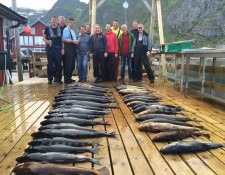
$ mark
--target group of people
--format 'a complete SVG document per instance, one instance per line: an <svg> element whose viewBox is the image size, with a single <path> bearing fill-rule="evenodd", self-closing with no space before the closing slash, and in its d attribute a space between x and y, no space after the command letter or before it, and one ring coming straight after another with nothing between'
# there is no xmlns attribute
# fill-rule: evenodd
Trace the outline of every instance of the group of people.
<svg viewBox="0 0 225 175"><path fill-rule="evenodd" d="M144 66L150 83L154 83L154 76L150 66L148 57L150 57L152 46L148 33L145 32L143 24L139 24L135 19L133 22L133 28L129 33L127 24L123 24L120 29L118 20L114 20L112 27L110 23L105 24L105 31L101 32L101 27L98 23L94 27L94 33L91 34L91 24L86 24L79 27L79 35L76 35L74 29L75 21L73 18L69 18L67 27L65 24L65 18L62 16L58 17L54 16L51 19L51 25L46 27L43 38L46 44L46 50L48 62L47 69L48 79L48 83L52 85L52 81L62 84L62 64L63 62L64 83L71 83L76 81L72 79L72 74L75 68L75 61L77 65L78 71L79 82L87 82L87 65L89 60L93 58L93 66L95 81L95 83L100 83L106 81L116 82L119 74L118 70L120 59L121 61L121 69L120 80L124 82L125 74L125 67L127 61L129 79L136 82L142 80L142 63Z"/></svg>

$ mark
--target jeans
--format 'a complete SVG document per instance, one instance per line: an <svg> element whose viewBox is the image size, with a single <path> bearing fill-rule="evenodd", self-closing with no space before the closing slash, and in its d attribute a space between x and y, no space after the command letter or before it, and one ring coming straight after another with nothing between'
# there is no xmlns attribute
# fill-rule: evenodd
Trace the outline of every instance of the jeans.
<svg viewBox="0 0 225 175"><path fill-rule="evenodd" d="M125 68L126 62L127 60L128 68L128 74L129 78L133 78L132 73L133 69L132 71L131 61L132 62L131 54L123 54L121 58L121 79L124 79L125 75Z"/></svg>
<svg viewBox="0 0 225 175"><path fill-rule="evenodd" d="M78 73L79 80L82 81L86 81L87 79L87 65L88 59L89 59L87 55L85 55L78 53L77 56Z"/></svg>

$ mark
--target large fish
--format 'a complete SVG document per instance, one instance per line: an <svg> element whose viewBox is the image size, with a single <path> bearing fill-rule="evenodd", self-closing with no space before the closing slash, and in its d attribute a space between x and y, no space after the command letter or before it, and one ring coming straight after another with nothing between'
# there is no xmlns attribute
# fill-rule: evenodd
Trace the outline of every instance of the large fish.
<svg viewBox="0 0 225 175"><path fill-rule="evenodd" d="M103 85L96 84L90 83L72 83L74 84L70 84L66 87L68 88L81 87L83 88L87 88L94 89L92 88L96 89L100 89L109 90L109 88Z"/></svg>
<svg viewBox="0 0 225 175"><path fill-rule="evenodd" d="M174 112L172 111L179 112L185 110L181 108L182 107L170 105L160 104L150 104L148 105L144 105L132 111L136 113L137 113L147 110L154 110L163 111Z"/></svg>
<svg viewBox="0 0 225 175"><path fill-rule="evenodd" d="M103 99L99 97L95 97L79 96L73 96L75 97L71 96L65 96L67 97L63 97L55 99L56 102L60 101L69 100L75 100L88 101L102 103L110 103L115 102L115 99Z"/></svg>
<svg viewBox="0 0 225 175"><path fill-rule="evenodd" d="M194 118L180 117L178 117L174 115L161 114L155 113L150 113L152 114L139 115L136 119L136 121L140 122L143 121L151 119L160 119L164 118L162 119L172 120L185 122L190 121L198 121Z"/></svg>
<svg viewBox="0 0 225 175"><path fill-rule="evenodd" d="M72 166L67 166L63 165L55 164L44 162L25 162L27 163L23 163L17 164L13 171L16 175L110 175L109 170L105 167L102 168L97 170L92 170L81 168L76 167Z"/></svg>
<svg viewBox="0 0 225 175"><path fill-rule="evenodd" d="M28 153L35 153L39 152L44 153L53 152L57 152L72 153L70 154L75 153L80 153L89 152L94 154L98 154L98 150L97 147L90 148L80 147L69 146L67 145L59 144L57 145L40 145L32 147L31 146L25 149L25 152Z"/></svg>
<svg viewBox="0 0 225 175"><path fill-rule="evenodd" d="M201 128L195 127L191 127L178 125L167 123L159 123L153 122L149 122L147 123L143 123L139 125L138 129L141 131L157 132L166 131L178 131L176 130L183 131L197 131L201 130Z"/></svg>
<svg viewBox="0 0 225 175"><path fill-rule="evenodd" d="M134 101L127 103L128 108L129 107L132 107L138 104L145 104L147 102L139 101Z"/></svg>
<svg viewBox="0 0 225 175"><path fill-rule="evenodd" d="M179 111L169 111L157 109L148 109L143 111L137 114L140 116L140 115L151 114L155 113L160 114L169 114L170 115L179 113Z"/></svg>
<svg viewBox="0 0 225 175"><path fill-rule="evenodd" d="M36 139L41 138L49 138L58 137L73 138L77 139L78 138L87 138L104 137L115 137L115 132L109 133L98 131L93 132L89 131L80 130L72 129L47 129L45 130L39 131L32 134L32 137Z"/></svg>
<svg viewBox="0 0 225 175"><path fill-rule="evenodd" d="M126 104L133 101L142 101L146 103L151 103L160 101L161 99L157 97L153 98L140 98L134 97L132 98L124 99L124 101Z"/></svg>
<svg viewBox="0 0 225 175"><path fill-rule="evenodd" d="M55 95L55 99L68 98L74 98L79 97L79 98L84 96L90 98L96 98L96 99L100 98L104 100L107 100L114 101L114 99L109 97L104 96L102 95L103 96L89 95L83 94L79 94L75 93L77 94L60 94L56 96Z"/></svg>
<svg viewBox="0 0 225 175"><path fill-rule="evenodd" d="M178 142L175 142L165 146L164 147L160 149L160 152L164 154L173 154L190 153L204 151L206 151L212 149L221 147L225 147L225 144L209 142L205 142L189 141L182 141Z"/></svg>
<svg viewBox="0 0 225 175"><path fill-rule="evenodd" d="M123 90L119 90L118 92L123 95L132 94L143 94L141 95L146 94L150 93L151 92L147 90L135 89L121 89Z"/></svg>
<svg viewBox="0 0 225 175"><path fill-rule="evenodd" d="M193 127L197 127L203 129L203 126L198 126L187 123L186 123L182 121L171 120L163 118L156 118L154 119L149 119L142 122L143 123L155 122L156 123L167 123L179 125L184 126Z"/></svg>
<svg viewBox="0 0 225 175"><path fill-rule="evenodd" d="M85 162L91 162L95 164L100 165L100 163L99 161L103 158L96 158L96 159L83 156L65 153L50 152L48 153L34 153L26 154L20 157L16 158L16 160L18 163L22 163L26 162L35 161L40 162L45 161L51 163L68 163Z"/></svg>
<svg viewBox="0 0 225 175"><path fill-rule="evenodd" d="M39 129L37 130L41 131L47 129L74 129L87 131L96 132L100 130L96 130L89 128L80 126L75 124L67 123L57 123L55 124L51 124L39 127ZM104 132L108 133L106 131L102 131L100 132Z"/></svg>
<svg viewBox="0 0 225 175"><path fill-rule="evenodd" d="M74 107L76 108L69 109L65 108L61 108L53 109L53 110L48 112L49 114L56 113L73 113L82 114L86 114L101 115L107 115L111 114L110 112L102 111L95 110L85 109L85 107L81 108L83 107Z"/></svg>
<svg viewBox="0 0 225 175"><path fill-rule="evenodd" d="M203 136L207 138L210 138L210 135L208 134L206 134L198 132L194 132L180 131L171 131L169 132L161 132L155 135L152 140L155 142L167 142L181 140L186 139L186 138L194 136L194 137L198 137Z"/></svg>
<svg viewBox="0 0 225 175"><path fill-rule="evenodd" d="M96 121L85 119L70 117L55 117L48 119L41 122L42 127L43 126L51 124L60 123L67 123L74 124L82 126L86 126L101 125L109 125L109 123L102 121L104 122L100 121Z"/></svg>
<svg viewBox="0 0 225 175"><path fill-rule="evenodd" d="M30 141L30 142L27 144L31 146L44 145L49 145L62 144L70 146L80 147L89 146L99 146L101 145L100 142L88 142L80 140L71 139L62 137L54 137L52 138L42 138Z"/></svg>
<svg viewBox="0 0 225 175"><path fill-rule="evenodd" d="M65 113L55 113L47 115L43 118L48 119L55 117L71 117L85 119L90 119L103 118L107 116L103 115L95 115L81 114Z"/></svg>
<svg viewBox="0 0 225 175"><path fill-rule="evenodd" d="M86 108L84 109L94 110L107 111L107 109L105 108L101 108L89 106L80 105L74 104L76 105L61 105L54 107L54 109L61 108L71 109L72 108Z"/></svg>
<svg viewBox="0 0 225 175"><path fill-rule="evenodd" d="M107 92L98 92L90 90L82 89L74 89L70 90L72 89L68 89L66 90L62 90L58 93L61 94L75 94L73 93L84 94L92 95L101 96L107 96L112 95Z"/></svg>
<svg viewBox="0 0 225 175"><path fill-rule="evenodd" d="M118 108L118 106L114 105L105 104L101 103L93 102L78 100L66 100L64 101L56 102L51 106L55 107L61 105L77 105L75 104L79 105L88 106L94 107L105 108Z"/></svg>

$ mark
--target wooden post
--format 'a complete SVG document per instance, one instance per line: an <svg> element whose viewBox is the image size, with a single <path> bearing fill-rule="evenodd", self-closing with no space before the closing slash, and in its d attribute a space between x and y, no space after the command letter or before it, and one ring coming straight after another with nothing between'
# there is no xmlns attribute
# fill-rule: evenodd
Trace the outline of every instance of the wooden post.
<svg viewBox="0 0 225 175"><path fill-rule="evenodd" d="M91 24L92 16L92 0L89 0L89 24ZM91 27L93 27L92 25Z"/></svg>
<svg viewBox="0 0 225 175"><path fill-rule="evenodd" d="M23 77L22 66L22 61L20 52L20 48L19 35L18 28L16 28L14 29L15 41L16 54L17 60L17 67L18 75L18 79L19 83L21 81L23 81ZM12 0L12 8L16 13L17 11L17 9L16 0Z"/></svg>
<svg viewBox="0 0 225 175"><path fill-rule="evenodd" d="M157 7L157 14L158 18L159 34L160 44L164 44L165 43L164 39L163 26L162 18L161 5L161 0L156 0L157 4L156 3ZM165 76L167 74L166 63L166 59L165 54L162 54L161 60L162 62L162 71Z"/></svg>
<svg viewBox="0 0 225 175"><path fill-rule="evenodd" d="M151 40L153 43L154 35L154 27L155 23L156 9L156 0L152 0L152 12L151 17L150 30L150 34Z"/></svg>

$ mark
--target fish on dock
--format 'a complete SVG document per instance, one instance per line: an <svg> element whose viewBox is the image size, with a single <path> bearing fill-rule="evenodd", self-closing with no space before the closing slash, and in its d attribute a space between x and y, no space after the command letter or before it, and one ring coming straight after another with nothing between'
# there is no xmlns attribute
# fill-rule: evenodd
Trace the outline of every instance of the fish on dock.
<svg viewBox="0 0 225 175"><path fill-rule="evenodd" d="M142 111L149 110L155 110L162 111L173 112L177 112L184 111L184 109L180 108L182 107L170 105L160 104L150 104L148 105L144 105L132 111L135 113L144 112Z"/></svg>
<svg viewBox="0 0 225 175"><path fill-rule="evenodd" d="M72 139L61 137L55 137L51 138L42 138L33 140L28 143L28 145L32 146L43 145L49 145L62 144L70 146L80 147L91 146L101 146L100 142L90 142L79 140Z"/></svg>
<svg viewBox="0 0 225 175"><path fill-rule="evenodd" d="M107 111L93 110L89 109L85 109L85 107L81 108L82 107L76 107L74 108L69 109L65 108L60 108L54 109L48 112L49 114L56 113L73 113L82 114L86 114L101 115L108 115L112 113Z"/></svg>
<svg viewBox="0 0 225 175"><path fill-rule="evenodd" d="M225 144L209 142L205 142L191 141L178 141L180 142L175 142L165 146L164 147L160 149L160 152L164 154L176 154L189 153L193 153L197 152L206 151L212 149L221 147L225 147Z"/></svg>
<svg viewBox="0 0 225 175"><path fill-rule="evenodd" d="M33 138L37 139L40 138L48 138L59 137L72 138L76 139L81 138L88 138L105 137L115 137L116 135L116 133L114 132L108 133L96 130L95 132L81 130L71 129L47 129L45 130L39 131L32 134L31 134Z"/></svg>
<svg viewBox="0 0 225 175"><path fill-rule="evenodd" d="M200 122L194 118L182 117L178 117L174 115L163 114L159 113L149 113L151 114L138 115L138 118L137 116L136 121L141 122L146 120L155 119L161 119L172 120L185 122L190 121Z"/></svg>
<svg viewBox="0 0 225 175"><path fill-rule="evenodd" d="M43 126L51 124L62 123L67 123L74 124L82 126L86 126L103 125L109 125L109 123L107 122L101 121L97 121L86 119L77 118L71 117L55 117L48 119L41 122L42 127Z"/></svg>
<svg viewBox="0 0 225 175"><path fill-rule="evenodd" d="M185 139L189 137L198 137L202 136L208 138L210 138L210 135L208 134L206 134L198 132L181 131L171 131L169 132L161 132L157 134L153 137L152 141L157 142L165 142L176 141Z"/></svg>
<svg viewBox="0 0 225 175"><path fill-rule="evenodd" d="M30 146L24 150L27 153L35 153L40 152L40 153L57 152L71 153L80 153L89 152L94 154L98 154L98 150L97 147L89 148L81 147L77 147L71 146L60 144L56 144L54 145L41 145L30 147L32 146Z"/></svg>
<svg viewBox="0 0 225 175"><path fill-rule="evenodd" d="M201 128L195 127L191 127L178 125L167 123L159 123L153 122L149 122L147 123L143 123L139 125L138 129L141 131L153 132L170 131L178 131L176 130L183 131L197 131L201 130Z"/></svg>
<svg viewBox="0 0 225 175"><path fill-rule="evenodd" d="M105 167L101 168L97 170L93 170L82 168L71 166L62 165L49 163L45 162L24 162L26 163L21 163L17 164L13 170L13 172L17 175L57 175L55 174L60 175L110 175L109 170Z"/></svg>
<svg viewBox="0 0 225 175"><path fill-rule="evenodd" d="M90 120L98 118L104 118L108 116L103 115L99 115L85 114L81 114L65 113L52 113L54 114L49 114L44 117L45 119L49 119L55 117L68 117L77 118L86 119Z"/></svg>
<svg viewBox="0 0 225 175"><path fill-rule="evenodd" d="M85 156L70 154L66 153L51 152L47 153L34 153L26 154L15 159L19 163L21 163L33 161L41 162L45 161L51 163L72 163L74 164L78 162L91 162L98 165L102 165L100 164L100 160L103 158L92 158Z"/></svg>

